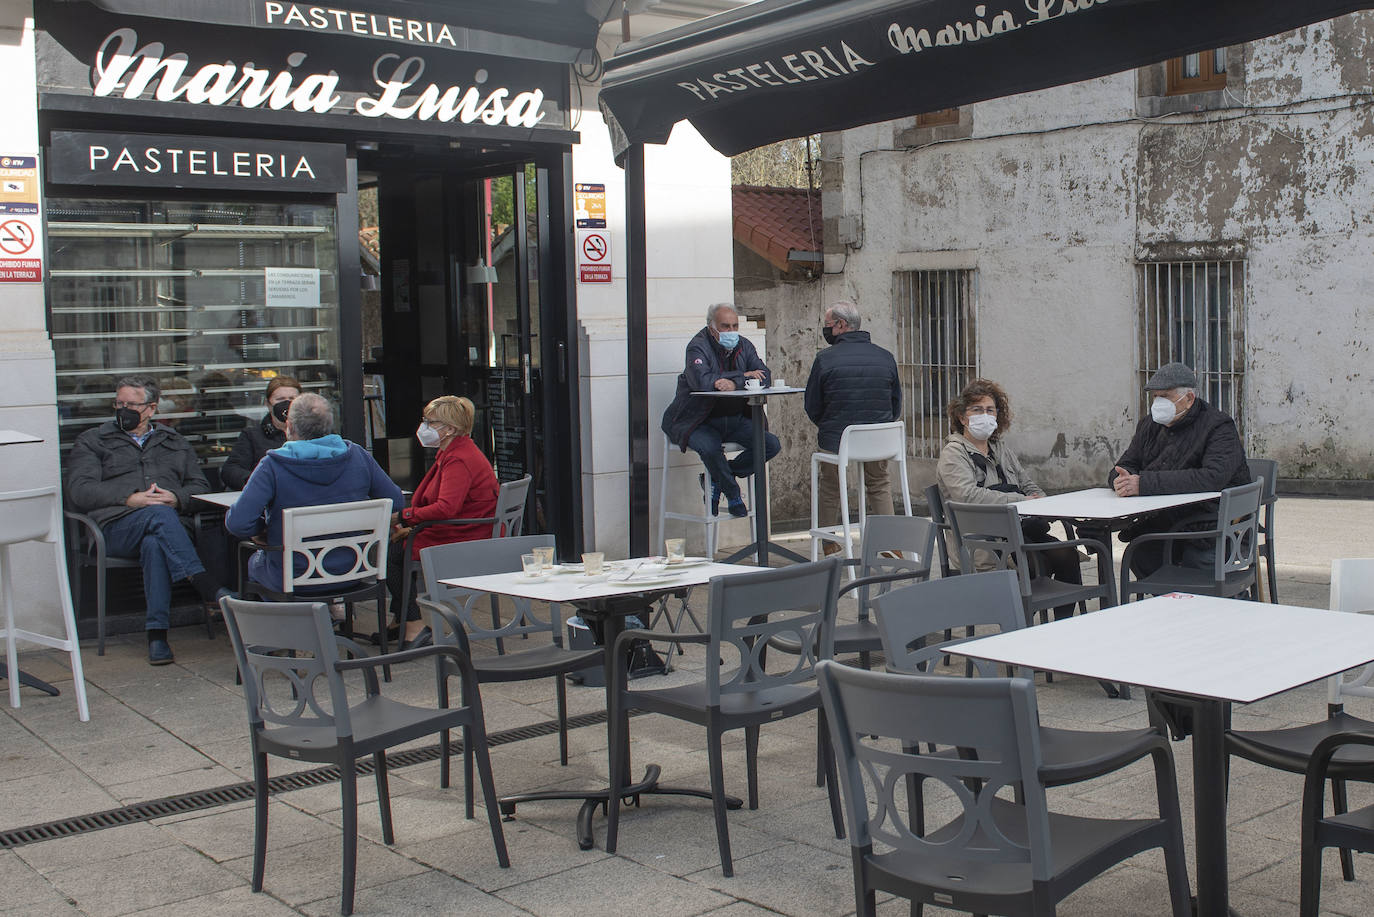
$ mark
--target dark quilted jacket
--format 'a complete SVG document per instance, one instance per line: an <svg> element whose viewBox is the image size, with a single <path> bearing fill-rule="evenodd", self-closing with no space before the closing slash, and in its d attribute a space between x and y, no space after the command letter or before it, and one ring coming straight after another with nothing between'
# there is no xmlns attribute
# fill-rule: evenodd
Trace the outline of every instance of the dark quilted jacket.
<svg viewBox="0 0 1374 917"><path fill-rule="evenodd" d="M844 428L849 425L890 422L899 418L902 398L900 379L894 358L889 351L871 342L869 332L853 331L838 336L833 344L819 353L813 362L804 397L805 410L818 429L818 444L823 451L837 452Z"/></svg>

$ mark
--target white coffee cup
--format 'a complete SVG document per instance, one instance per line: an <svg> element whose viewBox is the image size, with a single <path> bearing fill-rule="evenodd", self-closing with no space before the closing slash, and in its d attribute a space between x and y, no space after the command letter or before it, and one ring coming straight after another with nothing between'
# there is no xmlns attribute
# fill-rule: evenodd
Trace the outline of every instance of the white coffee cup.
<svg viewBox="0 0 1374 917"><path fill-rule="evenodd" d="M786 382L782 378L778 377L773 377L771 384L771 387L776 388L786 388Z"/></svg>
<svg viewBox="0 0 1374 917"><path fill-rule="evenodd" d="M748 391L759 391L762 387L762 381L756 378L750 378L745 380L745 389Z"/></svg>

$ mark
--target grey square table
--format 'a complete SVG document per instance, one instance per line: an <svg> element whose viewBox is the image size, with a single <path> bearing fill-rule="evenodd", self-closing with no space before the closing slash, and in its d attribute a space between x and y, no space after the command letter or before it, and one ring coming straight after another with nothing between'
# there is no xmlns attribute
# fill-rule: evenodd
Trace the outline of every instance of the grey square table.
<svg viewBox="0 0 1374 917"><path fill-rule="evenodd" d="M463 589L553 603L565 603L577 606L582 616L602 623L602 645L613 647L628 615L647 612L659 595L691 586L704 584L721 575L747 575L762 568L715 562L682 567L670 582L656 582L639 570L650 559L636 558L616 563L619 576L629 576L629 585L615 585L616 575L598 581L577 573L554 574L534 581L517 572L441 579L442 584ZM579 847L585 850L593 846L592 820L598 808L604 808L609 798L609 787L584 790L535 792L502 797L499 802L501 814L509 819L519 803L546 800L579 800L583 803L576 822ZM656 764L647 764L641 781L624 789L623 797L651 794L692 796L711 799L709 790L666 786L659 783L661 768ZM606 691L613 690L612 655L608 650L603 661ZM726 801L730 808L740 809L742 802L732 797ZM634 582L635 577L645 580L641 585ZM608 736L611 724L608 716Z"/></svg>
<svg viewBox="0 0 1374 917"><path fill-rule="evenodd" d="M693 392L693 396L719 398L745 398L750 408L753 431L751 447L754 465L755 540L727 558L726 563L732 563L754 553L758 567L768 567L770 550L798 563L808 562L808 559L782 546L769 541L769 517L768 513L764 407L769 397L804 393L806 389L793 386L773 386L754 389L738 389L730 391L705 391Z"/></svg>
<svg viewBox="0 0 1374 917"><path fill-rule="evenodd" d="M1228 703L1251 703L1374 661L1374 617L1308 608L1174 593L961 644L960 653L1002 663L1144 686L1149 693L1193 708L1193 769L1195 814L1197 913L1200 917L1226 917L1229 911L1226 836L1227 759L1225 748L1226 711Z"/></svg>

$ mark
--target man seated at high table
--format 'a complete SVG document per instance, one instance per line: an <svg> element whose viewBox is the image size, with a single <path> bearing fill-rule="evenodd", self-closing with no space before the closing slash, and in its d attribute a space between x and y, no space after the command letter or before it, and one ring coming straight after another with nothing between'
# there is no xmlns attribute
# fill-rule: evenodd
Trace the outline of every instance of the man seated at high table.
<svg viewBox="0 0 1374 917"><path fill-rule="evenodd" d="M286 444L267 452L252 472L242 492L225 517L226 528L239 538L249 538L264 532L270 545L282 544L282 511L287 508L341 503L380 498L391 499L394 513L404 509L404 495L366 450L334 433L334 415L330 403L320 395L308 393L295 396L286 415ZM276 591L283 588L282 552L259 550L249 559L248 574L253 581ZM339 551L338 556L326 555L324 569L337 574L353 568L355 558L348 551ZM305 557L296 557L297 574L305 570ZM328 587L328 591L338 591L338 584Z"/></svg>
<svg viewBox="0 0 1374 917"><path fill-rule="evenodd" d="M1119 496L1151 495L1211 492L1252 482L1244 449L1233 418L1197 396L1198 379L1192 369L1179 361L1162 365L1148 380L1144 389L1153 396L1149 417L1142 418L1131 441L1107 479ZM1214 528L1218 503L1211 501L1154 513L1119 533L1123 543L1147 533ZM1175 542L1173 563L1205 569L1211 565L1215 546L1210 540ZM1164 543L1152 542L1134 553L1131 568L1136 577L1147 576L1165 564Z"/></svg>
<svg viewBox="0 0 1374 917"><path fill-rule="evenodd" d="M708 308L706 326L687 343L684 371L678 376L675 398L663 415L661 428L684 453L689 447L698 453L711 479L711 514L718 513L720 496L724 493L731 516L742 517L749 514L737 480L753 473L753 425L749 406L744 398L723 398L691 394L706 391L730 392L744 389L747 380L758 380L763 386L771 385L771 375L751 342L739 334L739 315L732 303L717 303ZM780 442L775 435L765 432L765 460L770 460L780 451ZM735 458L727 461L721 444L732 441L745 447Z"/></svg>
<svg viewBox="0 0 1374 917"><path fill-rule="evenodd" d="M131 376L118 380L114 402L115 418L79 435L68 457L67 498L73 508L90 516L101 528L110 556L138 558L143 572L149 664L159 666L175 661L168 640L172 583L188 579L207 604L230 592L206 571L188 532L193 496L210 490L191 444L171 428L153 422L161 389L148 376Z"/></svg>

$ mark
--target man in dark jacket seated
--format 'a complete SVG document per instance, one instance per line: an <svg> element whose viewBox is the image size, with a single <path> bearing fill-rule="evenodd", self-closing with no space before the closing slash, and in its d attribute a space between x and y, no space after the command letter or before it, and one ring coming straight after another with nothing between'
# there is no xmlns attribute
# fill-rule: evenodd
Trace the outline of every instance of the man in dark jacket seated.
<svg viewBox="0 0 1374 917"><path fill-rule="evenodd" d="M837 453L844 429L849 425L892 422L900 417L902 397L900 378L894 357L889 351L871 342L869 332L861 331L862 317L854 302L834 302L824 313L822 336L829 347L816 355L806 386L803 406L817 429L818 445L823 452ZM894 507L887 460L864 462L865 505L868 515L891 515ZM839 523L839 471L833 464L821 464L818 487L818 515L821 526ZM839 551L841 546L828 541L824 544L827 555Z"/></svg>
<svg viewBox="0 0 1374 917"><path fill-rule="evenodd" d="M242 490L253 471L269 450L280 447L286 440L286 419L291 401L302 393L301 385L294 377L275 376L267 385L265 398L268 410L260 423L251 424L244 429L220 470L220 480L227 490Z"/></svg>
<svg viewBox="0 0 1374 917"><path fill-rule="evenodd" d="M143 571L149 663L162 666L175 661L167 640L172 582L189 579L207 604L228 593L206 570L182 520L192 511L192 496L210 490L192 446L173 429L152 422L161 390L152 377L131 376L118 381L114 400L115 418L79 435L67 459L67 497L74 509L86 513L101 527L110 556L138 558Z"/></svg>
<svg viewBox="0 0 1374 917"><path fill-rule="evenodd" d="M713 515L718 512L720 494L725 494L731 516L744 517L748 512L736 478L749 476L753 470L753 428L747 399L698 396L691 393L712 390L726 392L744 389L747 380L757 380L764 386L771 386L771 375L751 342L739 335L739 314L731 303L717 303L708 308L706 326L687 343L685 369L678 377L675 398L663 415L661 428L684 453L689 446L700 455L712 482L711 505ZM765 433L765 457L770 460L780 451L780 442L772 433ZM721 444L732 441L746 447L733 460L726 460Z"/></svg>
<svg viewBox="0 0 1374 917"><path fill-rule="evenodd" d="M1208 492L1250 483L1252 479L1234 419L1196 396L1197 377L1190 367L1177 362L1161 366L1146 383L1145 390L1154 395L1149 416L1140 420L1132 440L1107 479L1119 496L1151 495ZM1155 513L1123 531L1119 536L1123 542L1150 532L1211 529L1215 526L1218 503L1213 501ZM1207 540L1175 542L1173 563L1206 569L1213 561L1214 543ZM1155 542L1139 549L1133 557L1132 570L1137 577L1149 575L1165 563L1163 543Z"/></svg>
<svg viewBox="0 0 1374 917"><path fill-rule="evenodd" d="M282 544L282 509L384 498L392 500L394 513L404 509L404 495L364 448L333 433L333 412L328 401L315 393L298 395L291 403L286 418L286 444L266 453L246 483L242 493L225 516L226 529L240 538L248 538L265 531L269 544ZM281 551L257 551L249 561L249 579L279 592L284 584ZM345 573L353 568L355 559L351 552L342 550L325 555L324 568L333 574ZM295 557L297 575L306 569L305 557ZM337 591L341 586L335 583L323 591Z"/></svg>

